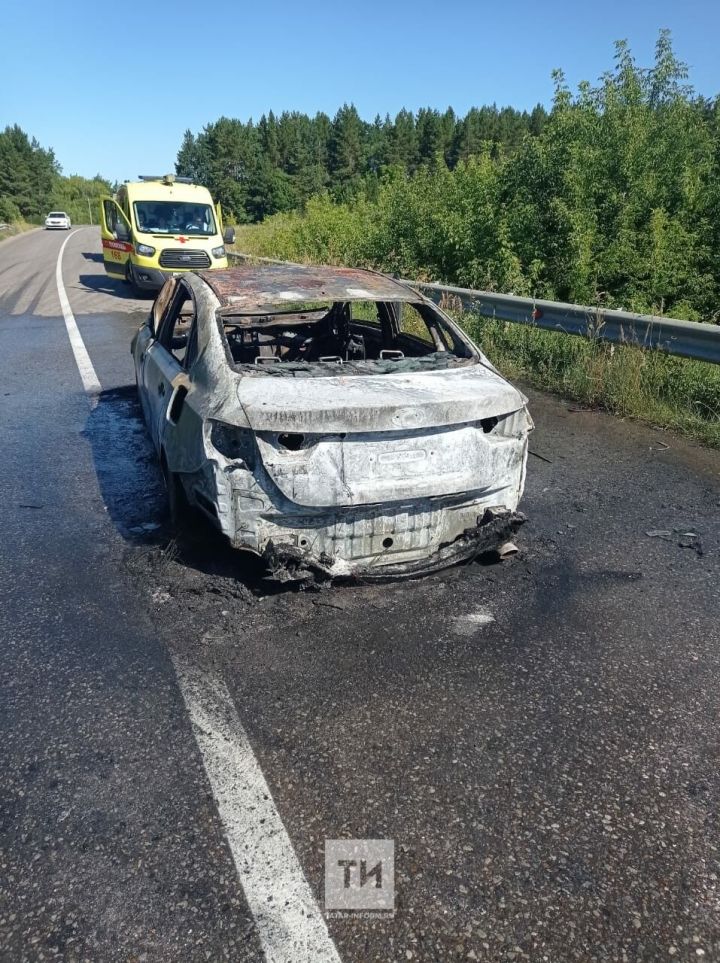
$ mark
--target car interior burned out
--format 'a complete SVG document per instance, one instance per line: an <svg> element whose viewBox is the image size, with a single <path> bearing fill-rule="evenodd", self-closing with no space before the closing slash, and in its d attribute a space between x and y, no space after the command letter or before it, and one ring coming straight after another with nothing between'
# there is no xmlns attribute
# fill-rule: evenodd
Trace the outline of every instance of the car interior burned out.
<svg viewBox="0 0 720 963"><path fill-rule="evenodd" d="M239 314L235 309L224 309L219 315L229 357L235 369L249 374L310 375L336 374L341 366L343 374L364 373L388 373L399 369L432 370L470 364L478 360L475 352L455 334L433 306L422 302L353 300L349 301L308 302L267 306L267 310Z"/></svg>

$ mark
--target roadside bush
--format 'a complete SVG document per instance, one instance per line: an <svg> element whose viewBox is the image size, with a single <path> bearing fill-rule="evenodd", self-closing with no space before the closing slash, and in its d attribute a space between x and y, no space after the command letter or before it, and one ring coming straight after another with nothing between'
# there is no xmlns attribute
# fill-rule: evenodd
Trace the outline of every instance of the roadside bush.
<svg viewBox="0 0 720 963"><path fill-rule="evenodd" d="M17 205L8 197L0 197L0 222L7 223L11 223L20 220L21 214Z"/></svg>
<svg viewBox="0 0 720 963"><path fill-rule="evenodd" d="M553 109L537 136L524 135L507 154L495 145L477 143L472 154L450 165L440 153L413 170L400 166L381 168L363 190L361 184L340 204L326 194L310 199L302 213L279 214L239 233L238 248L247 252L293 260L366 266L414 279L715 323L720 315L720 103L697 97L685 83L687 69L673 54L667 31L657 41L655 63L648 71L637 67L625 42L616 44L615 67L594 86L583 82L573 95L558 71ZM687 430L717 445L720 434L720 370L715 366L532 328L464 317L464 321L506 372L613 412Z"/></svg>

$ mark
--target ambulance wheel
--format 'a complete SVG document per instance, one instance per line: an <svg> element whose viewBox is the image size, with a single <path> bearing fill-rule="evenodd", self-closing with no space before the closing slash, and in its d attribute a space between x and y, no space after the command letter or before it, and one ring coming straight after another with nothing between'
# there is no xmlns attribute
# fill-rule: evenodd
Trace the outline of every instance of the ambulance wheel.
<svg viewBox="0 0 720 963"><path fill-rule="evenodd" d="M129 284L134 295L138 297L142 295L142 290L137 283L135 279L132 263L128 260L126 263L125 278L125 282Z"/></svg>

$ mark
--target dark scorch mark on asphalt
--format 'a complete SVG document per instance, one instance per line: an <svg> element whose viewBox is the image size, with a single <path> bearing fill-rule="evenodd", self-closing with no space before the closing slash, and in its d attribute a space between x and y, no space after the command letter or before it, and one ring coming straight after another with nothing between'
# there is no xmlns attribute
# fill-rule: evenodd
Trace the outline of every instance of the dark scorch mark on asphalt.
<svg viewBox="0 0 720 963"><path fill-rule="evenodd" d="M131 391L105 397L87 425L109 511L126 540L126 564L160 632L173 650L226 680L311 885L321 893L324 839L346 836L395 839L398 913L394 921L334 920L329 925L343 958L367 961L464 959L637 960L714 958L720 951L720 899L718 891L720 656L716 595L718 568L718 477L677 455L658 468L647 431L586 412L568 419L559 402L534 399L544 450L553 450L553 464L538 462L530 473L519 557L497 566L466 565L414 582L340 586L317 593L271 590L247 561L211 535L179 540L165 527L160 476ZM699 532L705 555L644 534L660 526Z"/></svg>

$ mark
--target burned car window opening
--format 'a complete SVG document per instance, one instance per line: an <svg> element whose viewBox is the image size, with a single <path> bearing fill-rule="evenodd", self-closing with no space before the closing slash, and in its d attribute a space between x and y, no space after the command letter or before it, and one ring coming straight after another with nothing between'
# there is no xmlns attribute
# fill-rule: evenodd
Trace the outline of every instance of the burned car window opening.
<svg viewBox="0 0 720 963"><path fill-rule="evenodd" d="M316 374L331 373L326 369L343 367L345 373L386 373L406 364L426 370L470 363L475 359L469 348L456 337L433 306L425 303L373 301L299 302L293 305L271 306L264 312L245 313L225 311L220 315L222 329L234 367L243 370L254 368L256 372L270 374L299 373Z"/></svg>
<svg viewBox="0 0 720 963"><path fill-rule="evenodd" d="M191 334L194 330L195 311L193 301L189 291L184 285L180 283L160 325L158 341L178 362L186 367L191 359L187 357L188 349L191 339Z"/></svg>

